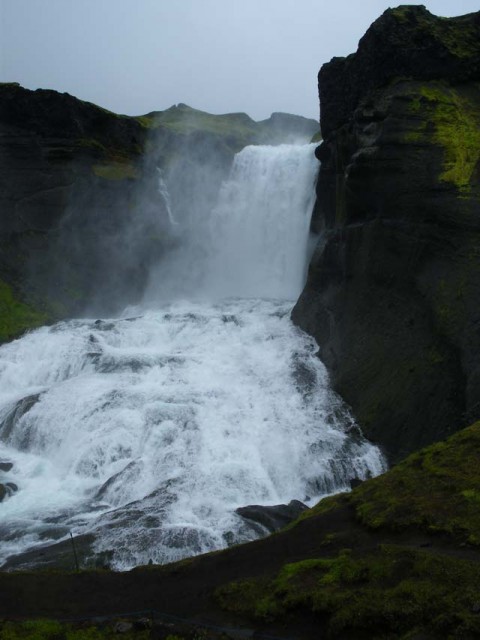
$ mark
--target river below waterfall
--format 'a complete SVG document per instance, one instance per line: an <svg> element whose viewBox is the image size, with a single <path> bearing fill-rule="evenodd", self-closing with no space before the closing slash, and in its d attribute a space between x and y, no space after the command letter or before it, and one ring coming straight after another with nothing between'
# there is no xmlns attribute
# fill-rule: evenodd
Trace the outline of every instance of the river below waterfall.
<svg viewBox="0 0 480 640"><path fill-rule="evenodd" d="M0 459L14 463L7 476L19 489L0 504L0 561L28 549L87 532L95 534L95 552L109 552L113 568L125 569L151 561L161 563L251 540L267 533L262 527L241 517L234 510L247 504L274 505L296 499L313 505L323 495L348 489L353 478L363 479L382 472L386 466L379 450L364 439L345 405L331 390L314 341L290 322L290 311L304 280L316 166L311 147L249 147L239 154L215 204L198 229L194 229L180 254L158 264L143 305L114 320L79 319L44 327L0 348ZM166 300L174 289L182 292L184 299ZM175 211L168 211L177 226Z"/></svg>

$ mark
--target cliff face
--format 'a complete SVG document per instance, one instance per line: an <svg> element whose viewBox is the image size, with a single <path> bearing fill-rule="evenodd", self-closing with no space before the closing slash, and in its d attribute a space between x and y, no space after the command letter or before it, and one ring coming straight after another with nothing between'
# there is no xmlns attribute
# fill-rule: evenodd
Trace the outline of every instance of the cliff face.
<svg viewBox="0 0 480 640"><path fill-rule="evenodd" d="M146 138L145 129L135 119L118 116L93 105L53 91L28 91L15 84L0 85L0 241L2 248L0 263L0 278L4 295L0 296L3 322L0 328L0 340L9 338L28 326L38 324L50 318L78 312L97 284L104 292L114 284L114 275L108 265L118 247L114 242L116 230L131 217L140 184L152 179L152 173L145 170L141 158ZM140 278L142 266L125 262L118 275L124 289ZM13 308L23 309L20 318Z"/></svg>
<svg viewBox="0 0 480 640"><path fill-rule="evenodd" d="M319 76L323 143L316 151L321 164L313 226L321 237L310 267L307 285L293 312L293 321L316 338L335 387L351 406L367 436L382 444L393 461L428 443L442 438L480 416L480 162L480 13L449 19L434 17L423 7L404 6L384 12L361 39L357 53L345 58L336 58L322 67Z"/></svg>

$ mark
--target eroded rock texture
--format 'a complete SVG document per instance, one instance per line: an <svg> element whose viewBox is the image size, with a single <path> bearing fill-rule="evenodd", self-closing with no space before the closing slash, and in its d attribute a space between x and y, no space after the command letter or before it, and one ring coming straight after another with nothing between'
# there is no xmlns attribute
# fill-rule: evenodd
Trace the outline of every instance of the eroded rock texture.
<svg viewBox="0 0 480 640"><path fill-rule="evenodd" d="M424 445L441 438L480 417L480 13L450 19L434 17L422 6L404 6L384 12L360 41L358 51L347 58L336 58L322 67L319 76L323 144L316 150L321 163L313 225L321 237L310 267L307 285L293 312L293 321L316 338L335 387L352 407L366 435L384 446L393 462Z"/></svg>

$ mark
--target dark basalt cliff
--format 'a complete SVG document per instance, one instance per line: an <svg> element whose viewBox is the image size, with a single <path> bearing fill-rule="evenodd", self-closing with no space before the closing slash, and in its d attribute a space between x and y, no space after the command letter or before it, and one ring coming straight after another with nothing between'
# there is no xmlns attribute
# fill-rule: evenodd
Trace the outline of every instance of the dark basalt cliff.
<svg viewBox="0 0 480 640"><path fill-rule="evenodd" d="M432 16L423 6L404 6L384 12L360 41L357 53L345 58L336 58L322 67L319 76L323 143L316 151L321 164L313 226L320 235L305 288L293 312L294 321L318 340L322 357L331 374L333 385L352 407L366 435L384 447L393 462L419 447L442 438L480 417L480 13L449 19Z"/></svg>
<svg viewBox="0 0 480 640"><path fill-rule="evenodd" d="M39 324L50 318L77 312L92 293L96 285L100 285L100 295L113 286L116 278L107 263L121 247L114 241L120 227L128 222L138 195L138 185L152 179L141 158L146 140L146 130L136 119L119 116L66 94L43 90L29 91L15 84L2 84L0 88L0 253L0 298L2 321L0 328L0 340L9 338L28 326ZM118 276L121 288L128 289L141 277L142 265L135 265L125 260Z"/></svg>

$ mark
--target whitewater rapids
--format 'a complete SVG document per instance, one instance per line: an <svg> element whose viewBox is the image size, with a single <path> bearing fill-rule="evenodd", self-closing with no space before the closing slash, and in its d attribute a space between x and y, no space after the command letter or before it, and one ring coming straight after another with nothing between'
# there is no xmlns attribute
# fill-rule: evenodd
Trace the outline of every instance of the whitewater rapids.
<svg viewBox="0 0 480 640"><path fill-rule="evenodd" d="M108 552L113 568L124 569L150 562L163 563L254 539L267 531L235 514L235 509L250 504L273 505L296 499L312 504L326 494L349 489L351 479L374 476L386 469L381 451L363 438L344 403L330 390L327 373L317 355L316 342L293 325L289 318L294 296L301 288L305 273L315 165L304 149L247 148L239 156L210 216L207 239L215 228L218 248L210 247L203 265L203 290L220 293L211 301L171 301L136 310L132 316L106 320L74 320L42 328L0 348L0 459L14 462L8 477L20 490L0 504L0 562L14 554L75 535L93 532L95 553ZM276 175L282 186L295 169L300 177L277 197L271 185ZM227 283L236 298L221 298Z"/></svg>

